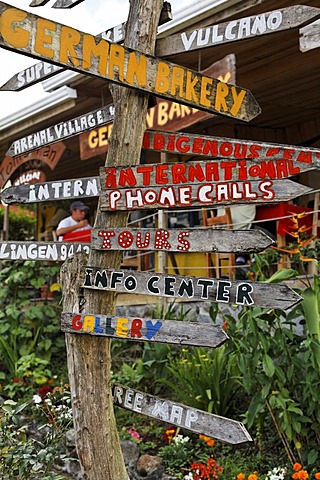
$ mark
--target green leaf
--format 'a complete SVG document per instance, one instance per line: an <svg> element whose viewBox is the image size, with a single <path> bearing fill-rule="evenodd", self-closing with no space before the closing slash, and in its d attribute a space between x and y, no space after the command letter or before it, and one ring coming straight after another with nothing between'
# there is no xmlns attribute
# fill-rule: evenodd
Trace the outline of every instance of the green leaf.
<svg viewBox="0 0 320 480"><path fill-rule="evenodd" d="M316 461L318 457L318 452L314 449L308 453L307 461L308 465L313 465Z"/></svg>
<svg viewBox="0 0 320 480"><path fill-rule="evenodd" d="M272 378L274 374L275 370L275 366L274 362L271 357L267 354L265 354L263 358L262 366L265 373L269 378Z"/></svg>

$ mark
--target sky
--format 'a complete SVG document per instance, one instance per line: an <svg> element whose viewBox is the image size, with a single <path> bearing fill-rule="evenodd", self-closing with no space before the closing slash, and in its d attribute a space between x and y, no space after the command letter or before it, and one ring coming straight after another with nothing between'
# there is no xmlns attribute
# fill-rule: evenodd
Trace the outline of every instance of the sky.
<svg viewBox="0 0 320 480"><path fill-rule="evenodd" d="M129 0L85 0L78 5L70 9L55 9L51 8L55 0L51 0L44 7L28 7L32 0L8 0L6 3L18 8L31 12L35 14L75 28L86 33L97 34L126 21L129 9ZM44 92L43 88L40 84L30 87L20 92L4 92L0 91L0 119L4 119L7 115L15 112L43 97L50 94ZM0 48L0 85L2 85L14 75L38 61L29 57L5 50ZM193 0L171 0L172 12L174 13L193 3Z"/></svg>

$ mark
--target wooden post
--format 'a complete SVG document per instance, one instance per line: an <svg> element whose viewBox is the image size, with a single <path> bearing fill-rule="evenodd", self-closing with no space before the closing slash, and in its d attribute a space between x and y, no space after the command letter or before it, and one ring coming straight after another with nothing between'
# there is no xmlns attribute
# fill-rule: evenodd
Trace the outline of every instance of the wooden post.
<svg viewBox="0 0 320 480"><path fill-rule="evenodd" d="M76 435L76 444L80 462L87 480L99 480L103 479L122 480L128 479L122 456L113 410L113 399L111 389L111 340L83 335L66 334L67 351L70 369L69 373L74 415L74 424ZM118 86L112 90L115 107L115 117L113 130L110 140L107 158L107 165L114 166L139 163L147 111L148 95ZM125 41L126 46L147 54L153 54L158 23L163 0L136 0L131 2ZM115 292L102 293L92 290L84 291L84 307L82 313L94 312L115 315ZM127 220L127 212L100 213L99 206L95 224L95 228L125 227ZM108 252L90 251L90 264L120 267L122 251ZM71 290L75 288L75 282L71 282L64 290L65 303ZM80 308L77 301L72 307L64 305L64 310L76 312L75 308Z"/></svg>

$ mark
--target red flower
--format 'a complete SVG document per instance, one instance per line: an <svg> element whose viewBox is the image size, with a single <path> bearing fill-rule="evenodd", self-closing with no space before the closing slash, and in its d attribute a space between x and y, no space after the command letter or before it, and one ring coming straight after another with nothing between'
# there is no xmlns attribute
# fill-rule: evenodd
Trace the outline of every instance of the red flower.
<svg viewBox="0 0 320 480"><path fill-rule="evenodd" d="M43 386L39 388L37 392L41 397L43 401L46 397L48 393L52 393L53 392L53 388L49 385L43 385Z"/></svg>

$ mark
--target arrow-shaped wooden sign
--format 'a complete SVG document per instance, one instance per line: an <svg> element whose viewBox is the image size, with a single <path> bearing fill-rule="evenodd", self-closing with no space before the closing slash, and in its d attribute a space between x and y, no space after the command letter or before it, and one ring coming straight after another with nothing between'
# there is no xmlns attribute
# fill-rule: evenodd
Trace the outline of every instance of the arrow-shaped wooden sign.
<svg viewBox="0 0 320 480"><path fill-rule="evenodd" d="M88 177L86 178L65 180L32 184L21 185L14 187L10 187L3 191L0 195L1 200L8 204L15 203L32 203L52 201L67 199L73 199L99 196L100 190L99 181L99 177Z"/></svg>
<svg viewBox="0 0 320 480"><path fill-rule="evenodd" d="M228 338L223 329L219 326L193 322L187 322L159 319L128 317L117 317L98 314L83 314L69 313L63 312L61 318L61 330L66 333L73 333L84 334L114 338L122 340L141 341L206 347L215 348L223 344Z"/></svg>
<svg viewBox="0 0 320 480"><path fill-rule="evenodd" d="M233 281L226 279L217 279L201 277L184 276L127 270L115 270L89 266L84 268L83 275L83 287L91 289L104 290L113 290L119 293L129 293L167 297L169 298L186 299L192 301L205 301L251 307L274 308L284 310L292 307L303 299L297 293L285 284L269 284L260 282L238 281Z"/></svg>
<svg viewBox="0 0 320 480"><path fill-rule="evenodd" d="M32 260L55 261L65 261L66 259L71 257L76 253L83 251L89 254L90 244L86 243L53 242L31 242L9 241L7 242L0 242L0 260Z"/></svg>
<svg viewBox="0 0 320 480"><path fill-rule="evenodd" d="M1 28L0 47L53 63L83 73L106 79L112 82L194 107L209 112L245 121L250 121L262 111L250 91L201 74L191 70L124 47L115 43L111 43L104 39L97 42L94 36L12 7L4 2L0 2Z"/></svg>
<svg viewBox="0 0 320 480"><path fill-rule="evenodd" d="M131 210L160 208L161 209L197 207L211 207L215 208L222 205L253 203L279 203L288 201L299 196L311 193L313 189L286 179L273 181L272 180L237 182L204 182L196 184L186 185L169 185L149 187L140 187L116 189L106 189L101 187L101 211ZM103 174L102 183L105 184L105 177Z"/></svg>
<svg viewBox="0 0 320 480"><path fill-rule="evenodd" d="M220 416L212 414L165 399L163 399L126 387L115 384L113 388L114 404L124 408L147 416L197 433L206 435L210 437L229 444L239 444L251 442L252 439L242 423Z"/></svg>
<svg viewBox="0 0 320 480"><path fill-rule="evenodd" d="M311 21L320 17L320 9L318 8L301 5L292 6L230 21L184 32L159 39L156 44L156 54L161 57L164 57L193 50L197 50L241 40L255 37L266 34L278 32L302 26Z"/></svg>
<svg viewBox="0 0 320 480"><path fill-rule="evenodd" d="M73 119L66 121L44 129L14 141L10 146L6 154L8 156L19 156L42 147L70 137L74 136L98 126L112 122L114 117L114 106L111 104L106 106L82 115Z"/></svg>
<svg viewBox="0 0 320 480"><path fill-rule="evenodd" d="M57 0L52 6L52 8L64 9L68 8L72 8L77 5L83 2L85 0Z"/></svg>
<svg viewBox="0 0 320 480"><path fill-rule="evenodd" d="M105 230L93 229L91 248L99 250L131 250L135 251L139 250L177 252L211 252L220 253L231 252L240 253L261 251L275 242L261 230L226 230L210 228L176 229L131 228L122 229L120 228L111 228Z"/></svg>

